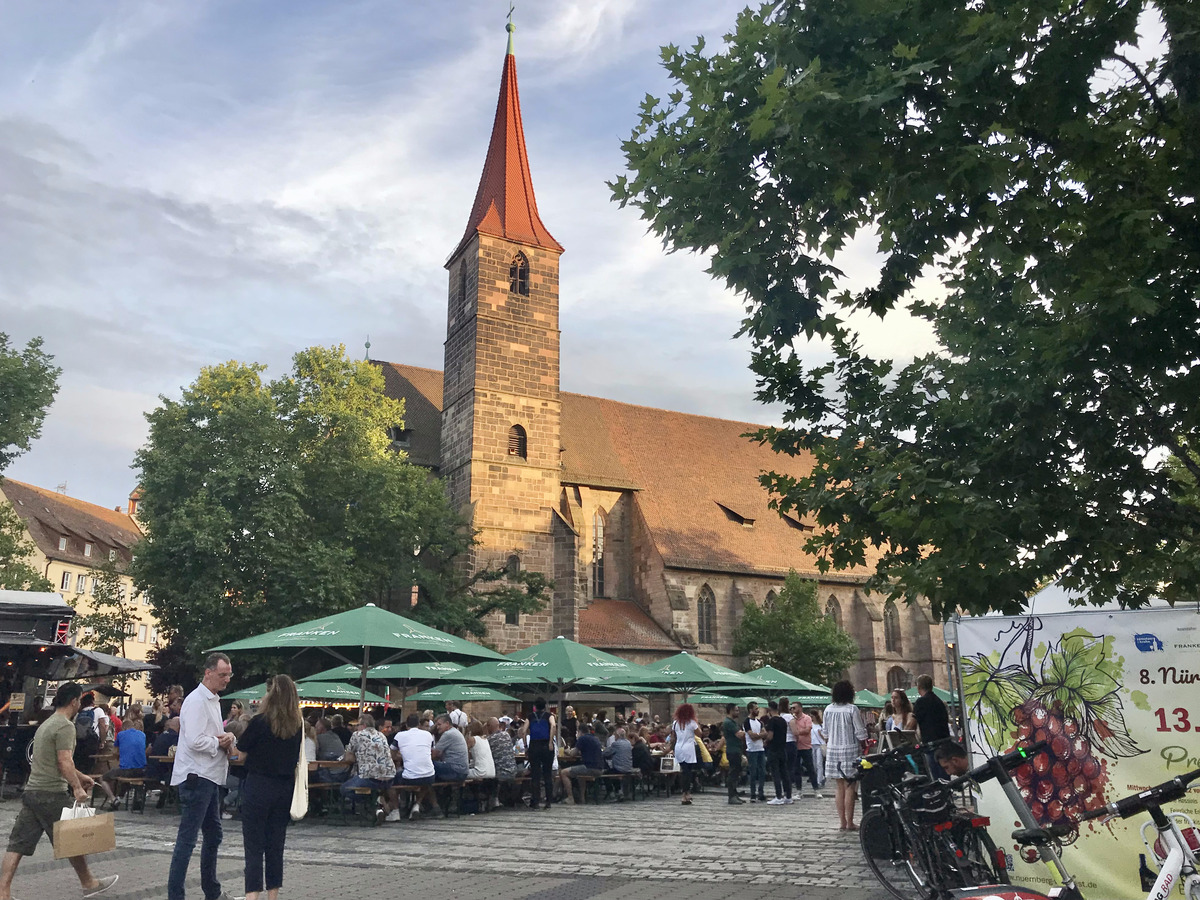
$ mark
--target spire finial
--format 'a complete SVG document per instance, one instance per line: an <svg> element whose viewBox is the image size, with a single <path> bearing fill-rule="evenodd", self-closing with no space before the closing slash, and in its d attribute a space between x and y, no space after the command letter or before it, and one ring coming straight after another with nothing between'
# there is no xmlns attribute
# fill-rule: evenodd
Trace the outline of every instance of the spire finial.
<svg viewBox="0 0 1200 900"><path fill-rule="evenodd" d="M510 7L507 18L506 30L508 34L507 54L512 56L514 52L513 39L513 35L515 31L515 26L512 21L513 13L515 7L513 2L510 0Z"/></svg>
<svg viewBox="0 0 1200 900"><path fill-rule="evenodd" d="M368 333L365 343L365 355L364 359L368 361L370 360L370 353L371 343L369 339L369 335Z"/></svg>

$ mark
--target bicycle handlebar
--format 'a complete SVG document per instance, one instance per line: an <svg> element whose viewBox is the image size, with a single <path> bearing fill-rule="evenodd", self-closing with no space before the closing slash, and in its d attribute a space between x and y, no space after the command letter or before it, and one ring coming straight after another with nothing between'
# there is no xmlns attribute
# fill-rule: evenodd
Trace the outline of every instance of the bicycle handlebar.
<svg viewBox="0 0 1200 900"><path fill-rule="evenodd" d="M1133 795L1120 799L1097 809L1087 812L1080 817L1080 821L1086 821L1107 816L1123 818L1128 818L1146 811L1151 807L1178 800L1186 794L1192 782L1200 779L1200 768Z"/></svg>
<svg viewBox="0 0 1200 900"><path fill-rule="evenodd" d="M1028 747L1018 747L1007 753L990 758L985 763L950 781L949 785L952 789L956 789L969 782L982 783L989 780L995 776L994 764L998 764L1006 770L1011 770L1031 760L1033 756L1050 746L1048 741L1040 741Z"/></svg>

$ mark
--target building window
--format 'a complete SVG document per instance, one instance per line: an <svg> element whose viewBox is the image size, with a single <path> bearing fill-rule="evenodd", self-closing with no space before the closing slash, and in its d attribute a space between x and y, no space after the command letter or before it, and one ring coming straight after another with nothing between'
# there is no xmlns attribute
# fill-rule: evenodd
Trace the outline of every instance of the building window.
<svg viewBox="0 0 1200 900"><path fill-rule="evenodd" d="M715 596L707 584L701 588L697 606L697 622L698 640L700 644L716 645L716 607Z"/></svg>
<svg viewBox="0 0 1200 900"><path fill-rule="evenodd" d="M387 428L387 433L390 440L395 444L403 448L409 448L411 441L411 430L405 428L401 426L398 425Z"/></svg>
<svg viewBox="0 0 1200 900"><path fill-rule="evenodd" d="M150 643L157 645L158 643L158 632L157 627L152 627L150 630Z"/></svg>
<svg viewBox="0 0 1200 900"><path fill-rule="evenodd" d="M764 601L764 609L769 610L774 609L777 597L777 593L773 590L769 590Z"/></svg>
<svg viewBox="0 0 1200 900"><path fill-rule="evenodd" d="M94 576L89 583L89 589L88 593L94 596L96 590L97 580Z"/></svg>
<svg viewBox="0 0 1200 900"><path fill-rule="evenodd" d="M85 542L84 547L84 553L85 557L92 557L93 544L89 542Z"/></svg>
<svg viewBox="0 0 1200 900"><path fill-rule="evenodd" d="M61 551L65 551L67 548L67 537L59 537L58 548Z"/></svg>
<svg viewBox="0 0 1200 900"><path fill-rule="evenodd" d="M64 571L61 578L60 586L60 590L69 591L72 583L72 573L68 571Z"/></svg>
<svg viewBox="0 0 1200 900"><path fill-rule="evenodd" d="M594 517L593 526L593 554L592 577L592 589L593 597L605 597L605 562L604 558L605 550L605 522L601 513L597 512Z"/></svg>
<svg viewBox="0 0 1200 900"><path fill-rule="evenodd" d="M136 633L136 627L134 623L129 623L126 628L125 636L129 638L133 638Z"/></svg>
<svg viewBox="0 0 1200 900"><path fill-rule="evenodd" d="M458 293L458 305L459 309L465 312L467 305L467 266L465 262L459 266Z"/></svg>
<svg viewBox="0 0 1200 900"><path fill-rule="evenodd" d="M509 429L508 438L508 456L523 459L527 459L527 437L525 429L520 424L515 424Z"/></svg>
<svg viewBox="0 0 1200 900"><path fill-rule="evenodd" d="M885 648L886 652L902 653L902 646L899 614L896 605L893 601L888 601L884 609L884 628Z"/></svg>
<svg viewBox="0 0 1200 900"><path fill-rule="evenodd" d="M897 689L906 690L909 686L909 673L902 667L896 666L889 669L887 676L887 687L889 692Z"/></svg>
<svg viewBox="0 0 1200 900"><path fill-rule="evenodd" d="M514 626L519 625L519 611L513 610L505 612L505 624Z"/></svg>
<svg viewBox="0 0 1200 900"><path fill-rule="evenodd" d="M82 574L77 576L76 583L76 593L82 594L86 592L87 582L87 576Z"/></svg>
<svg viewBox="0 0 1200 900"><path fill-rule="evenodd" d="M529 265L528 260L522 252L518 252L514 257L510 266L510 292L525 296L529 296Z"/></svg>
<svg viewBox="0 0 1200 900"><path fill-rule="evenodd" d="M141 643L146 643L148 627L145 623L138 626L138 633L137 640Z"/></svg>
<svg viewBox="0 0 1200 900"><path fill-rule="evenodd" d="M842 614L840 605L835 596L830 595L826 605L825 613L828 618L832 619L839 628L843 627Z"/></svg>
<svg viewBox="0 0 1200 900"><path fill-rule="evenodd" d="M144 606L150 606L150 598L148 593L143 592L141 595L141 601Z"/></svg>
<svg viewBox="0 0 1200 900"><path fill-rule="evenodd" d="M506 575L510 578L516 577L520 573L521 567L521 563L519 555L515 554L510 554L507 559L505 568L506 570Z"/></svg>

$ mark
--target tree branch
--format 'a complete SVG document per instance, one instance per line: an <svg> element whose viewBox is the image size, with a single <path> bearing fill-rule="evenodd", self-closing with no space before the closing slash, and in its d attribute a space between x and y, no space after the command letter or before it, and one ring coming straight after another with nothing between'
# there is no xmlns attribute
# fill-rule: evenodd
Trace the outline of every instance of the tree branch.
<svg viewBox="0 0 1200 900"><path fill-rule="evenodd" d="M1165 105L1152 84L1138 66L1122 54L1114 54L1112 58L1125 64L1133 73L1151 99L1160 120L1170 121L1170 117Z"/></svg>

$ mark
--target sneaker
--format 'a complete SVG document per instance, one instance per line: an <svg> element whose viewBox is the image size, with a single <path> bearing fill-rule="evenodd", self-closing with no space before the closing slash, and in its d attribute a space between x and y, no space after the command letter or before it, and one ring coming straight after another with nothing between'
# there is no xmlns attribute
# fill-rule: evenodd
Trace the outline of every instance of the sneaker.
<svg viewBox="0 0 1200 900"><path fill-rule="evenodd" d="M784 798L774 798L765 802L769 805L784 805L786 801Z"/></svg>
<svg viewBox="0 0 1200 900"><path fill-rule="evenodd" d="M414 802L410 810L409 819L414 820L419 819L421 814L421 808L419 803Z"/></svg>
<svg viewBox="0 0 1200 900"><path fill-rule="evenodd" d="M221 820L231 820L233 817L232 813L226 812L221 812ZM217 899L220 900L220 898Z"/></svg>
<svg viewBox="0 0 1200 900"><path fill-rule="evenodd" d="M749 802L752 803L756 803L758 802L758 798L756 796L752 795L749 798Z"/></svg>
<svg viewBox="0 0 1200 900"><path fill-rule="evenodd" d="M385 822L397 822L401 821L400 810L397 808L389 812L384 819Z"/></svg>
<svg viewBox="0 0 1200 900"><path fill-rule="evenodd" d="M819 800L824 799L824 795L818 791L813 791L812 797Z"/></svg>
<svg viewBox="0 0 1200 900"><path fill-rule="evenodd" d="M792 797L785 797L783 801L784 805L790 805L794 803L794 801Z"/></svg>
<svg viewBox="0 0 1200 900"><path fill-rule="evenodd" d="M728 803L731 805L740 805L746 802L744 799L735 796L728 799Z"/></svg>
<svg viewBox="0 0 1200 900"><path fill-rule="evenodd" d="M81 895L85 898L95 897L109 890L117 883L119 878L118 874L99 879L96 887L90 890L84 889Z"/></svg>

